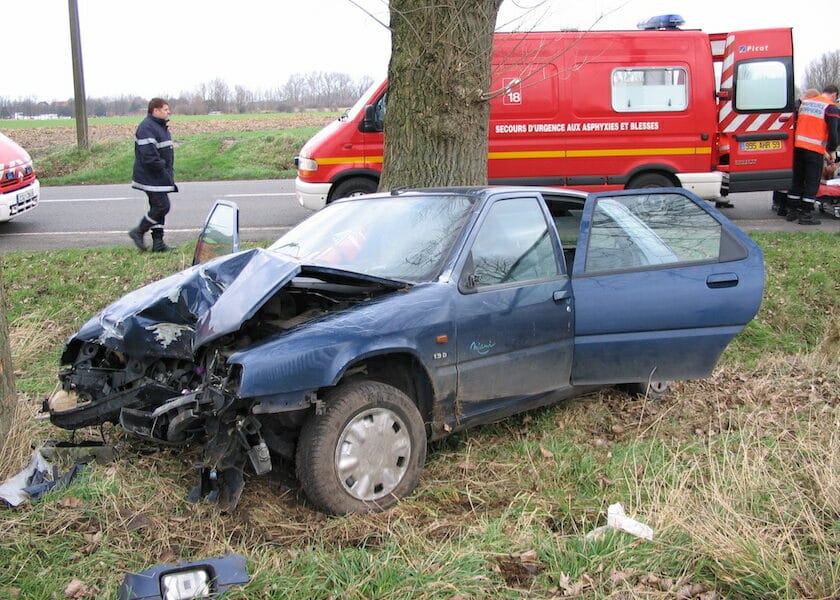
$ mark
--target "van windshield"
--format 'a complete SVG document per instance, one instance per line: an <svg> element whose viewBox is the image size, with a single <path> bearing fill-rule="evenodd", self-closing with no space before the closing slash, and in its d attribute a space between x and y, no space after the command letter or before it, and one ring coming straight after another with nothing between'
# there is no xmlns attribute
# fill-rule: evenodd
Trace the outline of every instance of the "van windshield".
<svg viewBox="0 0 840 600"><path fill-rule="evenodd" d="M341 116L341 120L355 120L358 115L363 111L365 107L372 102L372 97L382 84L382 81L376 81L364 92L352 107L351 107Z"/></svg>

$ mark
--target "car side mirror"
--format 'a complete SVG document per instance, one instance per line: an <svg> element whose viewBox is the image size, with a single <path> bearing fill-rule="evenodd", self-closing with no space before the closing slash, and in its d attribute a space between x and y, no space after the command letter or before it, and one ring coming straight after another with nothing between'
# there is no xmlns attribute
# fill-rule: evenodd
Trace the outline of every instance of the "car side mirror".
<svg viewBox="0 0 840 600"><path fill-rule="evenodd" d="M235 203L224 200L217 200L211 209L197 240L192 264L197 265L217 257L239 251L240 242L239 235L239 209Z"/></svg>
<svg viewBox="0 0 840 600"><path fill-rule="evenodd" d="M377 117L376 105L366 105L364 112L364 117L359 128L363 132L379 132L383 130L383 122Z"/></svg>

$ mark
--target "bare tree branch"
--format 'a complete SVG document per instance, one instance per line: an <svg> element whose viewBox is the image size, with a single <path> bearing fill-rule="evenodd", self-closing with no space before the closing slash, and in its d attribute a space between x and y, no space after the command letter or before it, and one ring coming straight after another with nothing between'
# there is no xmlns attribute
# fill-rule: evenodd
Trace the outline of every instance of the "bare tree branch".
<svg viewBox="0 0 840 600"><path fill-rule="evenodd" d="M373 20L382 26L386 29L390 31L391 27L387 24L383 22L372 13L364 7L359 4L356 0L348 0L349 4L350 3L369 16ZM381 0L382 5L387 8L388 4L386 0Z"/></svg>

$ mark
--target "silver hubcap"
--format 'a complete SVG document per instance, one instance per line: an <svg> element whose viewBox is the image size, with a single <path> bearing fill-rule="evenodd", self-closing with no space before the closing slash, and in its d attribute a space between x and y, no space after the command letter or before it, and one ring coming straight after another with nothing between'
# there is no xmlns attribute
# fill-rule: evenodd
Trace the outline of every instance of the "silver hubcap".
<svg viewBox="0 0 840 600"><path fill-rule="evenodd" d="M354 498L365 501L377 500L392 493L402 480L407 470L411 452L411 442L407 428L403 422L395 413L387 409L377 408L362 412L354 417L341 432L335 454L335 463L337 475L345 490Z"/></svg>
<svg viewBox="0 0 840 600"><path fill-rule="evenodd" d="M667 390L670 384L670 381L651 381L649 385L651 391L655 393L661 393Z"/></svg>

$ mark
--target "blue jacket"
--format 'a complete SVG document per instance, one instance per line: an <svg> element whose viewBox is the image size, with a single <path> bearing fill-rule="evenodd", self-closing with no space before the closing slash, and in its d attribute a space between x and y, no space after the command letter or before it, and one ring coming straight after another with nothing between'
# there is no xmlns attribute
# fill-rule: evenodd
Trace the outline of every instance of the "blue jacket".
<svg viewBox="0 0 840 600"><path fill-rule="evenodd" d="M165 120L148 115L138 126L135 136L135 159L131 187L149 192L178 192L174 179L174 149L172 140Z"/></svg>

